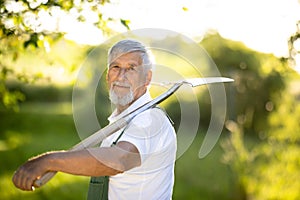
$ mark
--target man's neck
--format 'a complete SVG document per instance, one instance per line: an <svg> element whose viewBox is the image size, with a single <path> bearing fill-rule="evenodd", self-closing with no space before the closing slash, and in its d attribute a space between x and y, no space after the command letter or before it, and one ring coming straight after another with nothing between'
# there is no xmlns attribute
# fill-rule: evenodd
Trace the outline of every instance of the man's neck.
<svg viewBox="0 0 300 200"><path fill-rule="evenodd" d="M117 114L118 115L128 108L132 103L131 103L129 104L128 104L124 106L118 105L116 106Z"/></svg>

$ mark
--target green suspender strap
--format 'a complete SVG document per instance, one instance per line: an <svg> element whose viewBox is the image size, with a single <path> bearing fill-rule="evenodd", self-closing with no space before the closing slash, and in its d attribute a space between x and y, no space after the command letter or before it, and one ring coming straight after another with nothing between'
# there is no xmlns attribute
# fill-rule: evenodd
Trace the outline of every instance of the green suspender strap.
<svg viewBox="0 0 300 200"><path fill-rule="evenodd" d="M109 176L100 176L98 177L91 177L89 185L88 194L87 200L108 200L108 192L109 180ZM117 139L113 142L112 146L117 144L118 141L121 137L126 129L128 125L127 125L120 134Z"/></svg>
<svg viewBox="0 0 300 200"><path fill-rule="evenodd" d="M108 191L109 177L107 176L102 176L98 177L91 177L88 192L88 200L108 200Z"/></svg>

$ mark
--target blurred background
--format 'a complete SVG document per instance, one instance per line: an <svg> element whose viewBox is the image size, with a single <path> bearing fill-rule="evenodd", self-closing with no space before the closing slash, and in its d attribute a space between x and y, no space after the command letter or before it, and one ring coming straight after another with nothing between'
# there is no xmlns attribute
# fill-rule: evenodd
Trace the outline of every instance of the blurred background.
<svg viewBox="0 0 300 200"><path fill-rule="evenodd" d="M198 153L210 121L211 113L209 93L205 87L196 91L201 112L201 117L198 133L190 147L176 162L176 176L173 199L223 200L270 199L295 200L300 198L300 103L300 3L296 0L285 1L215 0L158 1L118 0L83 1L79 0L0 0L0 187L0 199L10 200L17 199L86 199L89 177L79 177L58 173L49 183L33 192L24 192L15 188L11 181L14 171L29 158L47 151L67 149L80 141L73 119L72 100L72 92L80 67L94 48L106 40L122 32L142 28L165 28L188 36L204 48L215 63L222 76L233 78L236 82L225 85L227 100L227 115L223 131L215 147L206 157L199 159ZM106 119L111 112L104 75L99 82L95 98L97 115L100 125L104 126L108 123ZM180 105L176 98L169 98L163 105L175 123L176 130L181 119ZM181 63L169 55L163 55L160 60L180 69ZM192 77L195 73L193 68L186 67L178 71ZM164 39L175 49L182 48L180 43L172 43L176 37ZM150 90L154 96L162 90L154 87ZM105 56L100 49L99 54L102 60ZM191 52L191 56L196 58L200 56ZM187 137L190 130L186 130Z"/></svg>

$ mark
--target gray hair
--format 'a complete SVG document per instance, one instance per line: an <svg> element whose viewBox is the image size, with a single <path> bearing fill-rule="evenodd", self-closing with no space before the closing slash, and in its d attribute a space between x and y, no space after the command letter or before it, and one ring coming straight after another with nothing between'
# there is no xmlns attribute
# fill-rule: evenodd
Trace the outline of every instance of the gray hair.
<svg viewBox="0 0 300 200"><path fill-rule="evenodd" d="M152 54L150 50L145 47L145 45L138 41L131 39L124 39L126 40L122 40L113 45L108 52L108 66L116 59L121 56L127 53L136 52L136 51L141 52L142 64L146 71L151 70L153 65L154 65L154 59Z"/></svg>

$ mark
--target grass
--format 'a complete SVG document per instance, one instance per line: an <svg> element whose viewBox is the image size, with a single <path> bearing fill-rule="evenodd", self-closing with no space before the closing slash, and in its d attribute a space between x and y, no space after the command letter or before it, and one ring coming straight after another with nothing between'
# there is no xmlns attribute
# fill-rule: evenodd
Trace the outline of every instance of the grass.
<svg viewBox="0 0 300 200"><path fill-rule="evenodd" d="M33 192L24 192L17 189L13 186L11 180L14 170L29 158L41 153L52 150L67 149L79 142L79 138L76 132L72 116L70 110L71 106L66 103L53 103L49 104L33 103L29 103L21 106L20 112L16 113L3 110L0 113L0 188L1 188L0 199L11 200L60 199L68 200L85 199L87 192L89 177L82 177L59 173L48 183L41 188L37 189ZM226 165L220 162L223 153L222 149L218 143L210 154L203 159L198 159L198 152L202 142L202 137L199 133L192 145L176 162L176 176L173 199L175 200L186 199L221 200L227 200L232 199L231 193L233 192L231 174Z"/></svg>

